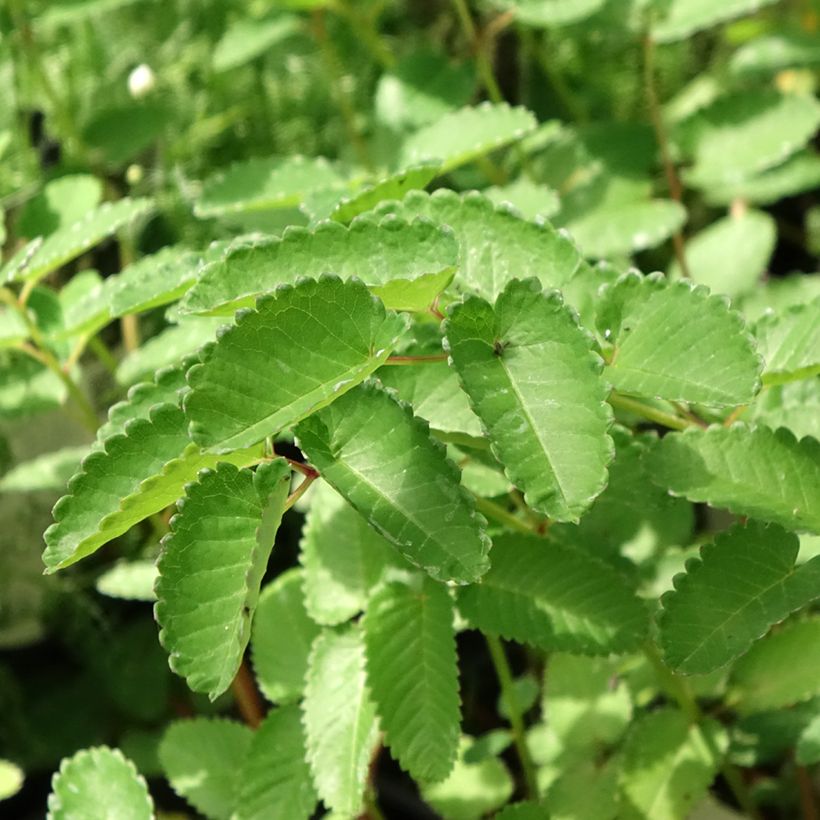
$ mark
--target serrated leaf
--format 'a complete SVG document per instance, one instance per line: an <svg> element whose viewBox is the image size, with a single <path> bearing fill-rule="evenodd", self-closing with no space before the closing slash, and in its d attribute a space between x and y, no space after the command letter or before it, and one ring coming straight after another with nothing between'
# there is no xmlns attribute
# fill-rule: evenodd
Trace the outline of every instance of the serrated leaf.
<svg viewBox="0 0 820 820"><path fill-rule="evenodd" d="M45 532L46 547L43 557L47 574L66 567L87 556L140 521L172 504L181 497L184 485L193 479L201 469L212 467L220 460L243 466L258 460L262 453L261 447L242 450L223 457L203 453L188 440L186 420L181 408L170 403L152 406L147 418L138 419L126 425L125 432L116 434L104 442L84 460L79 471L68 483L69 494L59 500L53 510L54 523Z"/></svg>
<svg viewBox="0 0 820 820"><path fill-rule="evenodd" d="M52 779L52 790L48 800L48 820L69 820L80 817L89 820L108 820L113 817L129 820L151 820L154 816L154 807L144 779L138 773L132 762L126 759L119 750L102 746L79 751L73 756L62 761L59 770Z"/></svg>
<svg viewBox="0 0 820 820"><path fill-rule="evenodd" d="M694 282L708 287L712 292L721 293L734 298L751 290L765 272L776 242L776 226L772 217L762 211L747 211L737 216L732 215L716 221L688 240L685 250L686 260L689 274ZM670 268L670 277L678 279L681 275L680 266L675 261Z"/></svg>
<svg viewBox="0 0 820 820"><path fill-rule="evenodd" d="M369 761L378 737L378 725L375 708L367 691L365 671L365 650L361 630L354 626L344 631L325 630L314 642L309 661L303 705L303 719L306 735L307 756L317 791L327 807L345 816L357 816L362 809Z"/></svg>
<svg viewBox="0 0 820 820"><path fill-rule="evenodd" d="M47 237L28 259L19 269L11 271L8 280L38 281L49 273L70 261L129 223L151 211L154 206L150 199L129 199L125 198L112 203L108 202L89 212L76 222L61 228Z"/></svg>
<svg viewBox="0 0 820 820"><path fill-rule="evenodd" d="M480 577L488 567L489 540L481 528L482 519L476 515L472 502L460 486L458 469L446 459L443 446L430 438L427 425L375 383L369 382L355 388L299 424L295 432L300 446L327 481L411 562L425 569L436 579L468 583Z"/></svg>
<svg viewBox="0 0 820 820"><path fill-rule="evenodd" d="M154 588L158 573L155 560L136 560L134 561L119 561L99 576L95 584L95 588L100 594L120 599L152 602L156 600Z"/></svg>
<svg viewBox="0 0 820 820"><path fill-rule="evenodd" d="M38 457L18 465L7 472L0 479L0 492L29 492L47 490L61 490L69 479L76 471L82 459L88 452L88 446L64 448Z"/></svg>
<svg viewBox="0 0 820 820"><path fill-rule="evenodd" d="M729 428L713 426L706 430L691 428L681 433L671 433L663 437L650 452L648 462L653 481L675 494L716 507L724 507L735 513L781 524L786 528L820 533L820 442L808 437L798 441L785 427L774 431L763 426L752 428L738 422Z"/></svg>
<svg viewBox="0 0 820 820"><path fill-rule="evenodd" d="M632 729L625 743L621 772L622 813L618 817L652 820L680 820L705 793L718 771L727 743L725 731L718 723L709 719L700 724L691 724L683 713L675 709L667 708L645 715Z"/></svg>
<svg viewBox="0 0 820 820"><path fill-rule="evenodd" d="M321 188L329 187L340 180L340 176L327 160L321 157L311 158L293 156L289 157L255 158L236 164L211 176L203 183L202 192L194 204L194 214L201 219L276 208L289 208L298 206L309 192Z"/></svg>
<svg viewBox="0 0 820 820"><path fill-rule="evenodd" d="M201 445L223 452L252 444L293 425L343 395L377 369L386 360L406 326L402 318L386 312L382 303L370 294L362 283L324 276L318 280L306 280L259 300L256 309L239 317L235 325L227 329L214 344L201 351L201 363L188 370L188 381L192 391L185 397L185 411L191 423L191 437Z"/></svg>
<svg viewBox="0 0 820 820"><path fill-rule="evenodd" d="M779 709L806 700L820 693L820 619L816 618L794 623L772 633L754 645L749 652L736 663L731 673L732 696L737 702L737 708L742 713L758 712L770 709Z"/></svg>
<svg viewBox="0 0 820 820"><path fill-rule="evenodd" d="M19 792L23 785L24 781L24 774L21 768L12 762L4 759L0 759L0 800L5 800Z"/></svg>
<svg viewBox="0 0 820 820"><path fill-rule="evenodd" d="M247 726L224 719L196 718L174 722L168 727L159 746L158 753L163 770L174 791L205 816L214 820L228 820L236 806L241 780L242 766L255 735Z"/></svg>
<svg viewBox="0 0 820 820"><path fill-rule="evenodd" d="M546 185L534 183L527 176L522 176L513 182L505 185L491 187L484 190L483 194L493 202L497 204L508 204L518 211L525 219L534 220L540 217L546 219L557 213L560 207L559 195L554 189Z"/></svg>
<svg viewBox="0 0 820 820"><path fill-rule="evenodd" d="M523 491L529 507L559 521L576 521L605 486L614 447L607 433L612 413L606 402L607 389L600 377L601 361L592 350L591 342L556 292L544 294L537 279L510 281L493 306L478 297L469 298L452 310L444 325L447 350L474 410L486 428L496 457L504 465L507 478Z"/></svg>
<svg viewBox="0 0 820 820"><path fill-rule="evenodd" d="M15 223L15 230L19 236L32 239L39 236L47 236L60 228L73 224L98 205L102 196L102 183L96 177L86 174L74 174L57 178L46 184L43 190L26 203Z"/></svg>
<svg viewBox="0 0 820 820"><path fill-rule="evenodd" d="M376 209L376 213L393 213L408 219L420 216L433 220L436 224L449 226L453 231L459 246L457 275L453 286L459 292L473 293L493 301L512 278L537 277L544 287L560 287L571 280L577 272L588 267L582 256L569 238L547 223L536 223L523 219L502 206L497 206L488 198L477 192L459 194L443 188L433 194L412 191L400 202L384 203Z"/></svg>
<svg viewBox="0 0 820 820"><path fill-rule="evenodd" d="M587 256L597 258L618 257L654 247L667 239L681 227L686 219L686 210L677 202L669 200L653 200L618 204L596 208L590 213L570 222L567 227L580 248Z"/></svg>
<svg viewBox="0 0 820 820"><path fill-rule="evenodd" d="M299 699L303 693L310 649L313 641L320 632L320 628L309 616L305 606L303 590L303 572L296 568L284 573L262 590L256 610L251 637L252 663L259 687L264 695L272 702L286 703ZM332 594L329 589L324 594ZM347 559L346 549L343 556Z"/></svg>
<svg viewBox="0 0 820 820"><path fill-rule="evenodd" d="M241 17L228 26L214 48L212 56L212 65L215 72L224 72L248 63L279 45L301 30L299 18L294 15L277 15L266 19L255 19L248 17Z"/></svg>
<svg viewBox="0 0 820 820"><path fill-rule="evenodd" d="M786 427L799 439L808 435L820 441L820 377L779 385L772 385L761 393L743 416L745 420L773 428Z"/></svg>
<svg viewBox="0 0 820 820"><path fill-rule="evenodd" d="M290 467L283 458L261 464L255 471L220 462L214 471L201 472L196 483L187 486L185 497L178 505L179 512L172 518L170 534L164 538L158 564L159 576L156 587L155 617L160 626L160 642L169 653L171 669L185 678L193 691L207 692L212 701L226 690L235 676L247 646L262 579L285 506L290 484Z"/></svg>
<svg viewBox="0 0 820 820"><path fill-rule="evenodd" d="M514 12L516 22L539 28L559 27L579 22L589 17L599 10L604 4L605 0L494 0L493 5L504 10L510 10Z"/></svg>
<svg viewBox="0 0 820 820"><path fill-rule="evenodd" d="M636 646L645 635L647 624L645 608L613 569L583 552L557 543L527 535L500 535L493 540L492 567L479 582L458 591L458 609L473 627L548 650L561 650L592 655L626 651Z"/></svg>
<svg viewBox="0 0 820 820"><path fill-rule="evenodd" d="M696 32L753 12L777 0L723 0L719 5L708 0L673 0L666 7L666 14L652 29L652 37L659 42L664 43L681 40Z"/></svg>
<svg viewBox="0 0 820 820"><path fill-rule="evenodd" d="M766 314L754 325L754 332L758 342L758 348L765 362L763 377L764 384L777 384L812 377L820 374L820 298L811 302L793 306L778 314Z"/></svg>
<svg viewBox="0 0 820 820"><path fill-rule="evenodd" d="M607 289L599 306L598 325L600 332L614 346L604 375L616 389L632 394L718 406L744 404L758 391L761 363L740 314L730 309L723 299L711 296L706 288L682 282L667 283L659 274L645 277L630 272Z"/></svg>
<svg viewBox="0 0 820 820"><path fill-rule="evenodd" d="M311 771L306 759L305 740L299 706L293 705L279 708L270 712L254 734L240 774L236 820L266 820L273 817L286 817L295 820L307 820L313 815L318 799L311 777Z"/></svg>
<svg viewBox="0 0 820 820"><path fill-rule="evenodd" d="M531 113L522 107L512 107L504 103L493 104L485 102L476 107L466 107L454 112L445 114L435 122L424 127L407 138L402 147L400 165L407 166L423 161L436 160L441 164L440 174L446 173L460 166L473 161L497 149L521 139L536 127L537 121Z"/></svg>
<svg viewBox="0 0 820 820"><path fill-rule="evenodd" d="M694 164L683 177L686 181L699 187L734 183L739 180L772 168L782 163L807 143L820 125L820 104L812 95L782 94L774 90L741 91L719 97L707 108L698 112L679 126L678 140L683 150L693 158Z"/></svg>
<svg viewBox="0 0 820 820"><path fill-rule="evenodd" d="M422 797L441 815L449 820L478 820L491 811L504 805L513 793L514 785L508 770L500 760L491 756L472 763L467 762L466 757L472 745L472 738L462 737L459 749L459 755L452 772L446 780L433 784L421 784Z"/></svg>
<svg viewBox="0 0 820 820"><path fill-rule="evenodd" d="M300 544L300 560L303 566L304 604L309 615L317 624L336 625L348 620L364 609L371 592L381 578L385 568L399 560L391 544L370 526L360 514L326 482L320 482L311 491L311 505L307 514Z"/></svg>
<svg viewBox="0 0 820 820"><path fill-rule="evenodd" d="M458 748L460 721L459 686L452 601L445 587L426 576L418 576L409 583L395 582L383 586L369 601L363 624L366 652L367 680L391 754L418 782L444 780L453 768Z"/></svg>
<svg viewBox="0 0 820 820"><path fill-rule="evenodd" d="M799 546L798 537L775 526L750 522L745 526L736 526L717 537L715 543L702 547L699 560L687 562L685 574L674 578L675 590L663 596L663 613L660 619L660 640L667 664L674 670L687 674L706 674L725 665L739 656L772 626L820 596L820 558L795 567Z"/></svg>
<svg viewBox="0 0 820 820"><path fill-rule="evenodd" d="M362 215L346 227L332 222L324 222L311 229L287 228L281 238L250 245L242 244L220 261L208 265L197 282L181 303L181 311L230 315L239 307L251 306L256 296L274 291L281 284L293 284L302 276L317 278L330 271L344 279L356 276L370 286L381 286L397 280L412 282L430 274L440 274L456 265L457 245L451 233L425 220L406 221L392 216L378 220Z"/></svg>

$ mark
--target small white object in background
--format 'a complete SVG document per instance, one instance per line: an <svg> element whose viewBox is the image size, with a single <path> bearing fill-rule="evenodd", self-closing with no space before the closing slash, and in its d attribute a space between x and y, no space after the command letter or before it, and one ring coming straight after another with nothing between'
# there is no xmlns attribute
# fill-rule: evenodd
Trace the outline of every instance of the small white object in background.
<svg viewBox="0 0 820 820"><path fill-rule="evenodd" d="M143 63L134 68L129 75L127 81L129 92L133 98L139 99L147 95L155 87L155 75L149 65Z"/></svg>

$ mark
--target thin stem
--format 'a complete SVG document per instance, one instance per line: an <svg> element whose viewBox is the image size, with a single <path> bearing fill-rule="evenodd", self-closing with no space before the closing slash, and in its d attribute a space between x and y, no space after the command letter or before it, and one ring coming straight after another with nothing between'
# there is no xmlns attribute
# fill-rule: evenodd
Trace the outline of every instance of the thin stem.
<svg viewBox="0 0 820 820"><path fill-rule="evenodd" d="M668 428L681 431L693 426L694 422L676 416L619 393L612 391L608 400L613 407L628 411Z"/></svg>
<svg viewBox="0 0 820 820"><path fill-rule="evenodd" d="M537 529L529 523L522 520L498 504L475 494L475 505L477 510L486 516L512 529L522 533L530 534L537 533Z"/></svg>
<svg viewBox="0 0 820 820"><path fill-rule="evenodd" d="M285 504L285 510L292 508L295 504L304 494L311 485L318 477L318 473L312 475L308 475L292 493L288 497Z"/></svg>
<svg viewBox="0 0 820 820"><path fill-rule="evenodd" d="M116 373L118 362L98 336L93 336L88 339L88 347L96 356L103 365L112 375Z"/></svg>
<svg viewBox="0 0 820 820"><path fill-rule="evenodd" d="M503 102L504 98L493 72L488 53L488 43L480 34L471 16L466 0L453 0L453 4L465 36L470 43L476 60L476 64L484 87L490 99L496 103Z"/></svg>
<svg viewBox="0 0 820 820"><path fill-rule="evenodd" d="M385 365L400 366L410 366L419 364L439 362L447 360L447 354L434 354L430 355L390 356L384 363Z"/></svg>
<svg viewBox="0 0 820 820"><path fill-rule="evenodd" d="M499 681L502 697L506 705L512 730L514 744L521 763L528 797L535 799L539 793L536 769L526 742L525 729L520 706L514 685L511 670L502 643L497 636L484 633L494 668Z"/></svg>
<svg viewBox="0 0 820 820"><path fill-rule="evenodd" d="M264 718L265 710L261 697L257 689L252 675L244 658L231 685L231 689L239 711L246 724L255 729L259 726Z"/></svg>
<svg viewBox="0 0 820 820"><path fill-rule="evenodd" d="M682 187L670 152L668 136L664 124L656 86L655 67L655 43L649 30L643 38L644 86L651 120L660 152L669 191L673 200L682 205ZM673 235L673 245L677 261L683 276L690 279L690 271L686 260L684 239L682 232L679 228Z"/></svg>
<svg viewBox="0 0 820 820"><path fill-rule="evenodd" d="M286 460L293 469L308 478L314 479L319 477L319 473L316 469L309 465L287 457ZM274 452L272 457L279 457Z"/></svg>
<svg viewBox="0 0 820 820"><path fill-rule="evenodd" d="M694 413L691 409L679 402L671 401L670 404L676 409L680 416L687 419L693 423L693 424L705 429L710 425Z"/></svg>

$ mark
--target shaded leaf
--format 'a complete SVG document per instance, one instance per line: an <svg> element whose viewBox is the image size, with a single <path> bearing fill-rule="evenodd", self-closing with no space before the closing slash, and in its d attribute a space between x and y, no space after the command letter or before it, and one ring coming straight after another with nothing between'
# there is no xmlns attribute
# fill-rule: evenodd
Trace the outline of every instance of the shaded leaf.
<svg viewBox="0 0 820 820"><path fill-rule="evenodd" d="M99 593L111 597L129 600L152 602L156 600L154 587L158 574L155 560L136 560L134 561L119 561L104 572L98 577L95 586Z"/></svg>
<svg viewBox="0 0 820 820"><path fill-rule="evenodd" d="M760 352L765 362L763 380L764 384L777 384L789 381L807 378L820 374L820 298L811 302L791 307L779 314L764 315L754 326Z"/></svg>
<svg viewBox="0 0 820 820"><path fill-rule="evenodd" d="M40 456L16 466L4 474L0 480L0 492L29 492L45 490L61 490L69 479L76 471L82 459L88 452L88 446L68 447Z"/></svg>
<svg viewBox="0 0 820 820"><path fill-rule="evenodd" d="M228 26L213 50L212 61L213 69L217 72L224 72L245 64L267 53L301 30L300 21L295 15L277 15L266 19L239 18Z"/></svg>
<svg viewBox="0 0 820 820"><path fill-rule="evenodd" d="M102 195L102 183L96 177L86 174L74 174L60 177L47 183L42 191L26 203L15 223L15 230L19 236L32 239L39 236L48 236L60 228L73 224L78 221L89 211L99 205Z"/></svg>

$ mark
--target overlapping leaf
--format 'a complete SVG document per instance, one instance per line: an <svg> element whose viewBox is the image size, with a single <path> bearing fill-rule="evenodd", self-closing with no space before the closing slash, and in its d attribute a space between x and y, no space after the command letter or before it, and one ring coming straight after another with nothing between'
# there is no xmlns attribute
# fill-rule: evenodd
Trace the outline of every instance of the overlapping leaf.
<svg viewBox="0 0 820 820"><path fill-rule="evenodd" d="M591 342L556 292L543 294L538 279L512 281L499 296L494 307L479 297L469 298L454 308L445 324L446 343L463 388L487 430L494 451L511 481L522 490L530 507L560 521L576 520L606 485L607 469L614 447L607 433L612 413L605 401L607 389L600 377L601 361L591 348Z"/></svg>
<svg viewBox="0 0 820 820"><path fill-rule="evenodd" d="M474 627L501 635L506 638L548 649L588 654L606 654L625 651L637 645L645 633L647 624L645 610L615 570L584 553L551 541L524 535L501 535L493 540L492 567L479 583L460 589L458 596L459 610Z"/></svg>
<svg viewBox="0 0 820 820"><path fill-rule="evenodd" d="M52 180L45 185L42 191L28 201L22 209L15 223L15 231L20 236L32 239L39 236L47 236L62 227L66 227L75 223L101 202L103 189L102 182L96 177L86 174L70 174Z"/></svg>
<svg viewBox="0 0 820 820"><path fill-rule="evenodd" d="M306 820L313 815L318 798L312 781L310 768L305 758L305 740L299 707L294 705L272 710L253 735L245 762L240 774L236 815L237 820L265 820L272 817L287 817L296 820Z"/></svg>
<svg viewBox="0 0 820 820"><path fill-rule="evenodd" d="M201 363L188 370L188 381L192 391L185 398L185 411L191 422L191 436L200 444L223 452L252 444L289 427L357 385L385 361L406 325L398 315L387 313L382 303L370 294L362 283L327 276L278 290L274 296L260 299L255 310L244 314L214 344L202 350Z"/></svg>
<svg viewBox="0 0 820 820"><path fill-rule="evenodd" d="M772 385L760 394L743 415L743 419L773 428L786 427L798 438L810 436L820 441L820 379L815 378L779 385Z"/></svg>
<svg viewBox="0 0 820 820"><path fill-rule="evenodd" d="M614 348L605 375L616 389L639 395L715 405L736 405L748 402L758 389L761 363L741 316L729 308L723 299L712 297L704 287L692 287L686 282L666 283L658 274L645 277L630 273L608 288L599 309L598 328Z"/></svg>
<svg viewBox="0 0 820 820"><path fill-rule="evenodd" d="M660 42L671 42L681 40L696 32L753 12L762 7L772 3L777 0L725 0L717 4L707 0L673 0L666 8L666 13L653 29L652 36Z"/></svg>
<svg viewBox="0 0 820 820"><path fill-rule="evenodd" d="M369 762L378 734L376 711L366 687L365 652L361 630L355 626L343 631L326 630L315 640L310 657L303 709L307 754L316 788L326 806L344 816L356 816L361 812Z"/></svg>
<svg viewBox="0 0 820 820"><path fill-rule="evenodd" d="M237 672L251 634L251 625L268 560L282 515L290 484L290 468L283 458L259 465L255 472L225 463L218 464L215 470L202 472L196 483L188 486L177 515L171 520L171 532L164 540L158 564L156 619L160 625L160 640L170 656L171 668L186 679L191 690L207 692L212 700L227 689Z"/></svg>
<svg viewBox="0 0 820 820"><path fill-rule="evenodd" d="M793 380L808 378L820 374L820 298L808 303L794 306L778 314L770 314L761 318L754 327L760 352L765 362L763 381L767 384L777 384Z"/></svg>
<svg viewBox="0 0 820 820"><path fill-rule="evenodd" d="M430 438L427 425L379 386L371 382L357 387L299 424L295 432L300 446L327 481L411 562L426 569L435 579L469 583L481 576L488 567L489 541L466 493L460 486L458 469L447 460L442 446Z"/></svg>
<svg viewBox="0 0 820 820"><path fill-rule="evenodd" d="M777 523L789 529L820 532L820 442L811 438L798 439L784 427L775 431L763 426L752 428L738 422L729 428L714 426L706 430L691 428L681 433L670 433L658 442L650 453L648 464L653 480L674 494L683 496L691 501L704 502L716 507L724 507L735 513Z"/></svg>
<svg viewBox="0 0 820 820"><path fill-rule="evenodd" d="M120 561L114 564L99 576L95 584L95 588L100 594L120 599L152 602L156 600L154 589L157 573L156 562L152 560L137 560L133 561Z"/></svg>
<svg viewBox="0 0 820 820"><path fill-rule="evenodd" d="M198 281L181 302L182 312L231 314L238 308L252 305L255 296L274 291L279 284L296 282L300 276L315 277L330 271L345 279L355 276L372 286L380 286L396 280L411 282L453 267L457 260L457 245L451 233L425 220L406 221L392 217L377 221L368 215L354 220L348 227L332 222L321 223L312 229L288 228L281 238L252 244L243 243L223 259L207 266Z"/></svg>
<svg viewBox="0 0 820 820"><path fill-rule="evenodd" d="M477 192L462 194L443 189L431 195L421 192L410 192L401 202L385 203L376 209L376 213L394 213L409 219L422 215L440 225L448 225L454 232L459 245L458 272L454 284L457 290L476 294L493 301L512 278L537 277L544 287L562 287L580 270L589 268L571 240L547 223L537 223L526 220Z"/></svg>
<svg viewBox="0 0 820 820"><path fill-rule="evenodd" d="M476 107L466 107L454 112L445 114L435 122L419 130L406 139L401 151L401 165L406 166L422 161L437 160L441 165L441 173L445 173L485 155L497 149L521 139L536 127L536 119L529 111L520 107L511 107L504 103L493 104L485 102Z"/></svg>
<svg viewBox="0 0 820 820"><path fill-rule="evenodd" d="M706 674L724 665L740 655L772 626L820 596L820 557L795 567L799 544L797 537L775 525L764 526L754 521L717 536L714 543L701 548L700 560L687 562L686 574L674 577L675 590L663 596L663 614L660 621L660 637L667 663L674 670L689 674Z"/></svg>
<svg viewBox="0 0 820 820"><path fill-rule="evenodd" d="M421 781L440 781L447 777L453 766L458 748L460 723L459 688L452 601L445 587L426 576L417 576L408 583L394 582L383 586L370 600L363 623L366 652L367 680L391 753L414 778Z"/></svg>

